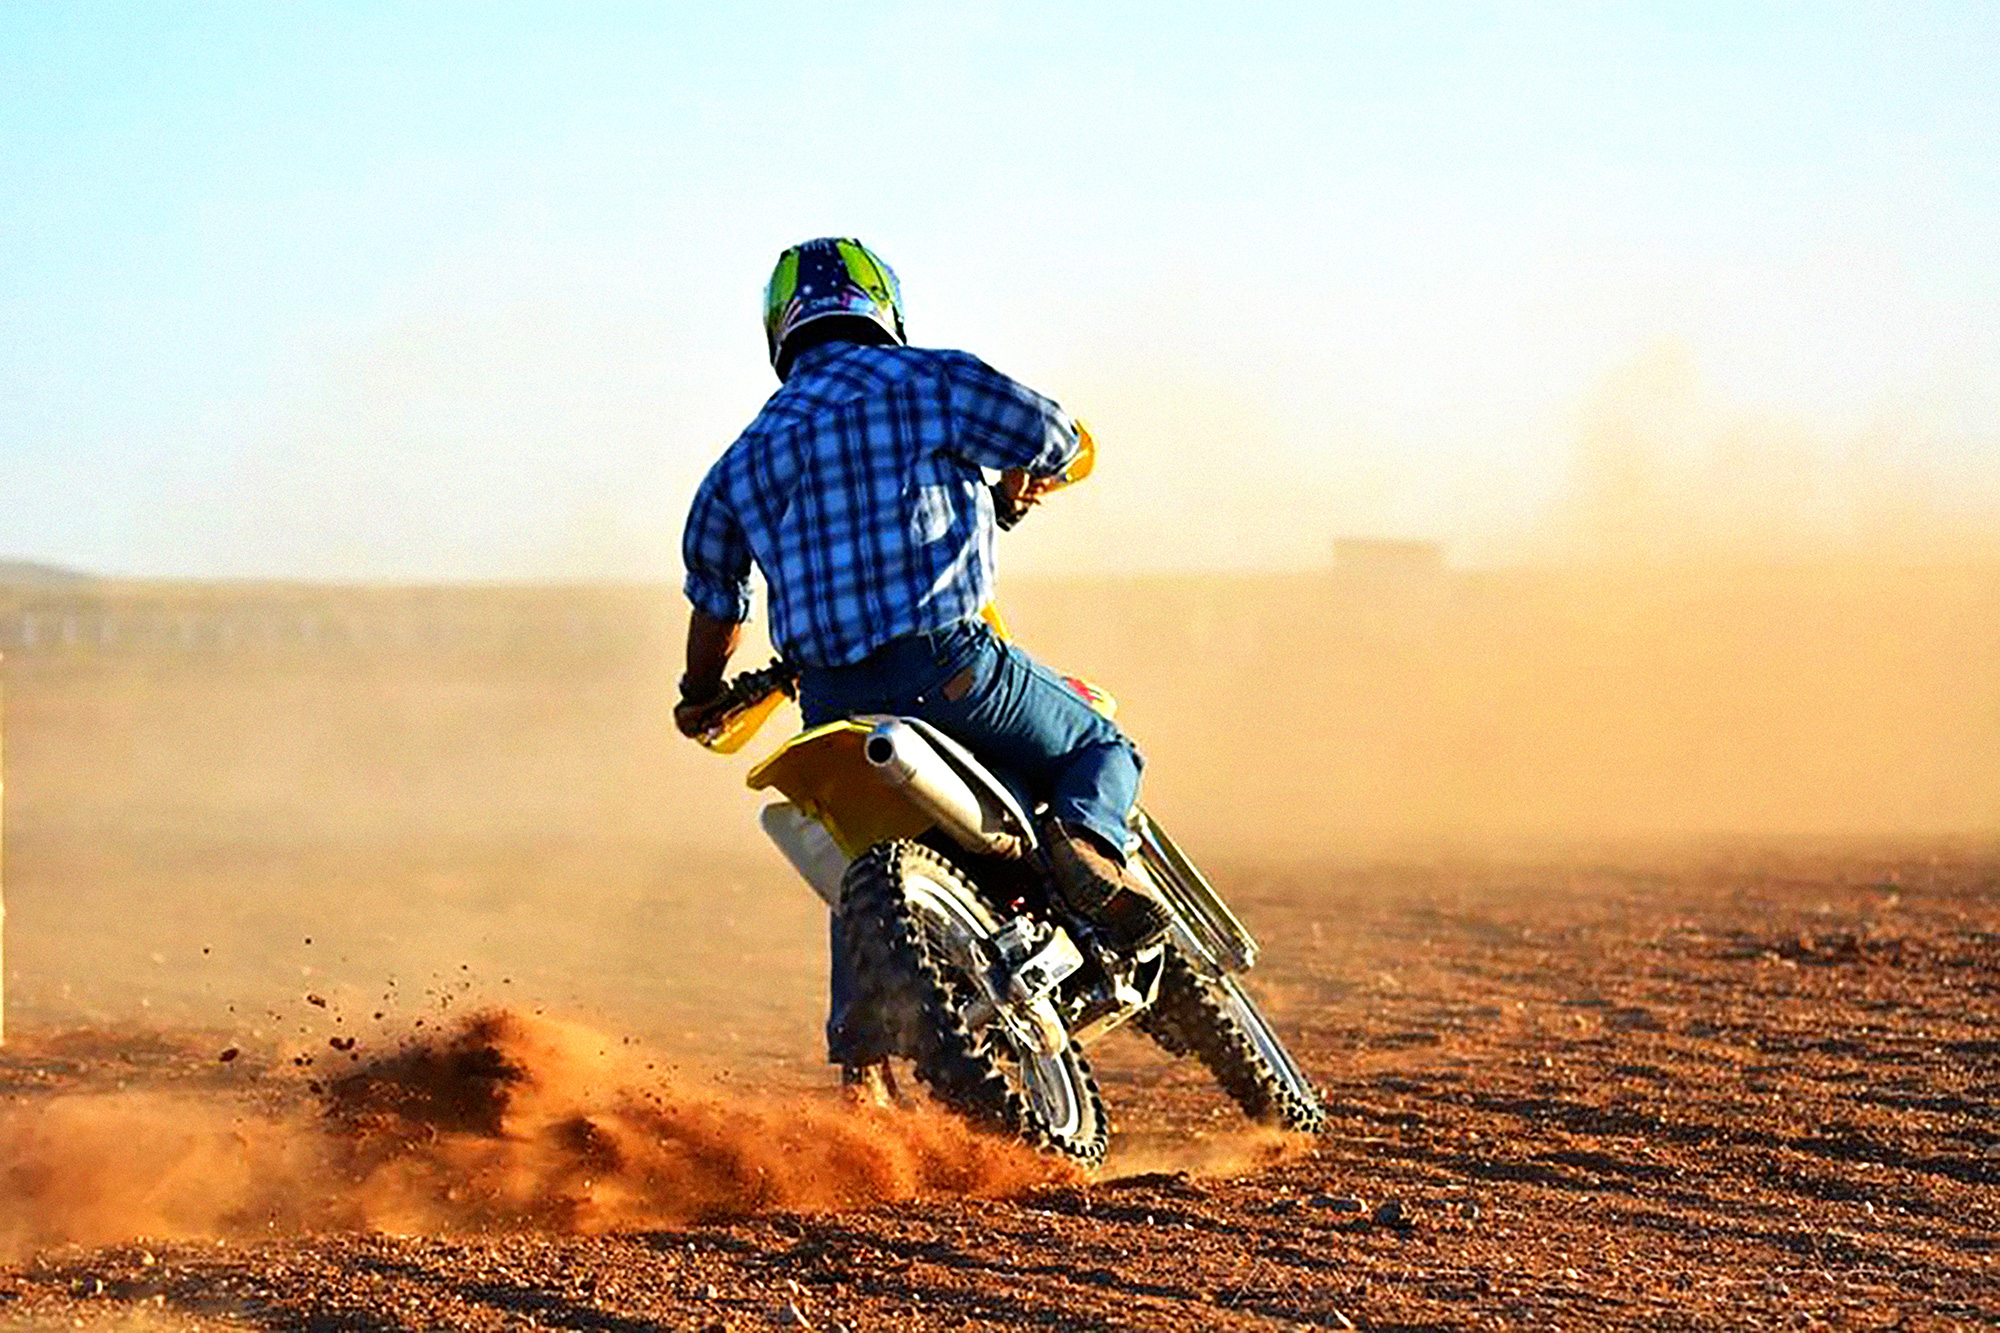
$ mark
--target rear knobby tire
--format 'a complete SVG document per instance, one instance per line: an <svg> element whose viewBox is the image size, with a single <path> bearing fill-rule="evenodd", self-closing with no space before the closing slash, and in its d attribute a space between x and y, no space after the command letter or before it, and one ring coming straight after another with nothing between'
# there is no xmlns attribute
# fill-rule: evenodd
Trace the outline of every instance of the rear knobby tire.
<svg viewBox="0 0 2000 1333"><path fill-rule="evenodd" d="M1318 1133L1325 1115L1318 1095L1257 1006L1232 975L1213 979L1202 976L1176 951L1170 948L1156 1003L1137 1021L1142 1030L1172 1055L1197 1057L1249 1118L1295 1133Z"/></svg>
<svg viewBox="0 0 2000 1333"><path fill-rule="evenodd" d="M1101 1095L1081 1050L1073 1041L1053 1057L1016 1038L998 1020L971 1032L961 1015L980 991L971 969L990 958L983 945L1000 924L960 871L936 851L911 841L881 843L852 864L844 878L842 908L849 973L888 1050L908 1060L936 1099L971 1120L1088 1167L1101 1163L1109 1136Z"/></svg>

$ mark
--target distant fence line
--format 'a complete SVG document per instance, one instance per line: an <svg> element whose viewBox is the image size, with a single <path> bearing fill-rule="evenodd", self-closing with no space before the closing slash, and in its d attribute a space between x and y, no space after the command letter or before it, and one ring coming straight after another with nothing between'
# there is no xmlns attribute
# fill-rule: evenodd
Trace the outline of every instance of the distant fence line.
<svg viewBox="0 0 2000 1333"><path fill-rule="evenodd" d="M440 598L413 605L139 605L80 602L0 607L0 654L22 665L37 658L203 656L271 658L370 653L405 655L478 656L517 653L593 656L641 651L657 646L664 622L636 599L610 604L556 604L556 598L484 605L477 599Z"/></svg>
<svg viewBox="0 0 2000 1333"><path fill-rule="evenodd" d="M686 606L673 586L479 587L348 589L305 586L263 593L187 584L165 589L51 590L0 586L0 657L14 664L193 658L280 662L373 655L452 658L542 657L611 659L665 653L677 657ZM1304 575L1269 586L1189 579L1161 601L1111 585L1074 588L1062 581L1020 584L1021 604L1059 610L1073 599L1107 635L1206 645L1262 639L1280 614L1342 614L1357 621L1352 630L1403 635L1428 629L1458 586L1431 563L1409 562L1411 568L1351 560L1333 574Z"/></svg>

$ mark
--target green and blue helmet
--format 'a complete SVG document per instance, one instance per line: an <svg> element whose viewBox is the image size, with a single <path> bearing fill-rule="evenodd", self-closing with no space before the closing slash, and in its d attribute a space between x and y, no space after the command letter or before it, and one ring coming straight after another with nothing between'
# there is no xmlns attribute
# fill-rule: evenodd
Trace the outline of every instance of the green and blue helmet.
<svg viewBox="0 0 2000 1333"><path fill-rule="evenodd" d="M906 344L900 287L891 268L857 239L828 237L812 239L790 247L780 257L765 289L764 322L770 361L782 380L789 372L794 334L809 324L835 317L863 319L878 327L896 345Z"/></svg>

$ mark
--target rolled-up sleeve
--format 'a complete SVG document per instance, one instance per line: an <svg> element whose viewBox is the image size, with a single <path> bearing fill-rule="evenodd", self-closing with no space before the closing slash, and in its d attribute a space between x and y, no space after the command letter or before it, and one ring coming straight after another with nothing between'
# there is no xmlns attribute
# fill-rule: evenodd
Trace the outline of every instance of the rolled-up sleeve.
<svg viewBox="0 0 2000 1333"><path fill-rule="evenodd" d="M1022 468L1035 475L1048 476L1060 473L1077 454L1081 440L1075 421L1058 404L997 371L970 354L949 354L945 362L947 393L954 427L952 451L976 464L997 469Z"/></svg>
<svg viewBox="0 0 2000 1333"><path fill-rule="evenodd" d="M750 586L751 553L742 528L728 506L723 491L722 466L712 469L696 492L683 534L684 593L695 607L718 620L738 623L749 620L751 603Z"/></svg>

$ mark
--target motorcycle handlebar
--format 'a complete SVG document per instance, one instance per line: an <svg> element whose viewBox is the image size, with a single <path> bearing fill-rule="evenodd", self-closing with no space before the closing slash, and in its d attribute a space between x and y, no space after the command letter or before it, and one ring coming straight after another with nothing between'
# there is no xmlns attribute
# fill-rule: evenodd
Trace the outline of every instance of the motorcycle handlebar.
<svg viewBox="0 0 2000 1333"><path fill-rule="evenodd" d="M799 673L796 666L782 658L775 657L763 667L740 673L728 681L722 694L720 708L726 713L732 713L762 701L775 692L780 692L789 698L797 699Z"/></svg>
<svg viewBox="0 0 2000 1333"><path fill-rule="evenodd" d="M705 747L725 753L731 752L747 739L778 704L779 696L796 699L798 691L798 672L795 665L775 657L764 667L741 673L728 681L721 692L705 709L695 737Z"/></svg>
<svg viewBox="0 0 2000 1333"><path fill-rule="evenodd" d="M1029 477L1026 473L1004 474L1001 481L989 486L997 525L1004 531L1014 528L1041 498L1084 479L1094 470L1095 442L1087 425L1079 419L1074 423L1079 439L1078 451L1062 472L1051 477ZM1020 482L1019 488L1009 485L1010 475Z"/></svg>

